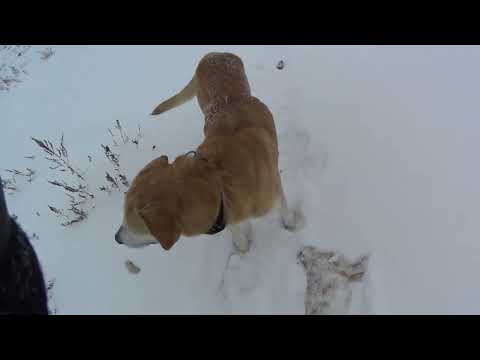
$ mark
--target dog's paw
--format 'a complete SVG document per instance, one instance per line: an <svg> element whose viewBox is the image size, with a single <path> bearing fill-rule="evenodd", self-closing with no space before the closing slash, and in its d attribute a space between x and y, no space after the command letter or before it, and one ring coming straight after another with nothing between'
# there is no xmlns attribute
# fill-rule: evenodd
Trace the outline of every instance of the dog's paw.
<svg viewBox="0 0 480 360"><path fill-rule="evenodd" d="M251 238L246 236L242 234L241 236L238 236L233 239L233 242L234 250L236 254L240 254L242 255L247 253L250 249L252 241Z"/></svg>
<svg viewBox="0 0 480 360"><path fill-rule="evenodd" d="M286 230L290 231L294 231L303 227L304 225L304 217L301 211L299 210L289 210L288 212L281 217L282 225Z"/></svg>
<svg viewBox="0 0 480 360"><path fill-rule="evenodd" d="M252 235L251 228L252 227L248 226L245 232L237 232L232 236L232 240L234 251L237 254L243 255L245 254L250 250L252 242Z"/></svg>

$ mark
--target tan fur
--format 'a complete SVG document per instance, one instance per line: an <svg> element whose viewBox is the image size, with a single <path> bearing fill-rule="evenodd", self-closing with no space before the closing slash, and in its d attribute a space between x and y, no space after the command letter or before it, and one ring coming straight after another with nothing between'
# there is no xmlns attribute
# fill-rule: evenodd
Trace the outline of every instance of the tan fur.
<svg viewBox="0 0 480 360"><path fill-rule="evenodd" d="M205 233L214 223L218 214L222 196L227 224L235 224L247 219L265 215L274 207L282 195L281 182L278 169L278 152L277 137L273 117L266 105L251 95L250 88L241 59L231 53L210 53L201 60L191 81L181 92L157 106L152 114L160 114L182 104L196 96L205 118L204 132L205 140L197 147L198 155L181 155L169 164L166 156L153 160L136 176L126 196L124 211L124 225L137 234L152 234L166 250L170 249L181 235L193 236Z"/></svg>
<svg viewBox="0 0 480 360"><path fill-rule="evenodd" d="M155 108L151 115L158 115L169 110L179 106L190 100L195 96L196 92L196 78L194 77L189 83L181 92L167 100L163 102Z"/></svg>

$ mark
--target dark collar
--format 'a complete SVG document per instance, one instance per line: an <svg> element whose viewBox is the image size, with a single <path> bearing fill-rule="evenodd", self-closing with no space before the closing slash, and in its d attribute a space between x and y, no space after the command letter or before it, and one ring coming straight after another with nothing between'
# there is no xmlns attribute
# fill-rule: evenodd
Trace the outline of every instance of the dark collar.
<svg viewBox="0 0 480 360"><path fill-rule="evenodd" d="M216 220L212 227L206 232L206 234L211 235L213 235L218 233L224 230L226 226L225 222L224 209L223 194L221 197L219 214L218 215Z"/></svg>
<svg viewBox="0 0 480 360"><path fill-rule="evenodd" d="M219 213L214 224L212 226L205 234L212 235L216 234L224 230L226 226L225 220L224 209L223 194L221 194L221 197ZM202 156L198 150L193 150L195 151L190 151L186 153L186 155L193 154L195 158L206 161L209 161L204 157Z"/></svg>

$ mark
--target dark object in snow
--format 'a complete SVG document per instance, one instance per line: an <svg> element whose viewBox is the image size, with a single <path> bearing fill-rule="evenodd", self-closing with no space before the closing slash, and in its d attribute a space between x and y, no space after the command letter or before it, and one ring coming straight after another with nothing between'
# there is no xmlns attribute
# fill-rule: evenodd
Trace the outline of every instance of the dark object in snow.
<svg viewBox="0 0 480 360"><path fill-rule="evenodd" d="M44 315L48 315L47 293L42 270L35 252L27 236L16 222L8 213L3 191L3 189L0 189L0 314L33 315L31 314Z"/></svg>
<svg viewBox="0 0 480 360"><path fill-rule="evenodd" d="M47 291L50 292L52 289L53 291L53 288L55 284L56 279L55 278L48 281Z"/></svg>
<svg viewBox="0 0 480 360"><path fill-rule="evenodd" d="M46 48L38 52L40 55L41 60L45 61L49 59L50 57L54 55L55 52L54 51L52 48Z"/></svg>
<svg viewBox="0 0 480 360"><path fill-rule="evenodd" d="M137 274L142 270L130 260L127 260L125 263L125 265L128 271L133 274Z"/></svg>
<svg viewBox="0 0 480 360"><path fill-rule="evenodd" d="M285 65L283 60L282 60L278 62L276 66L277 69L281 70L283 69Z"/></svg>

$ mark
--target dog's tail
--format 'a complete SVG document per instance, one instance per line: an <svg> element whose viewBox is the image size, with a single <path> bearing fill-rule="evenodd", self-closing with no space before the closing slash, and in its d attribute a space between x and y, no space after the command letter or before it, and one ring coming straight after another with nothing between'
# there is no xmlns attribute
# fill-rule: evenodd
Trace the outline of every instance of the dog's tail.
<svg viewBox="0 0 480 360"><path fill-rule="evenodd" d="M196 95L197 91L197 81L195 75L185 88L175 95L159 104L153 111L150 115L158 115L174 108L180 106L189 101Z"/></svg>

